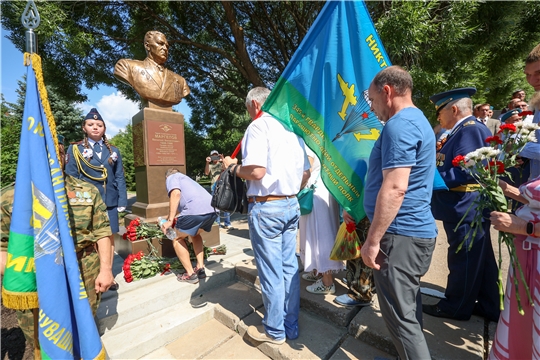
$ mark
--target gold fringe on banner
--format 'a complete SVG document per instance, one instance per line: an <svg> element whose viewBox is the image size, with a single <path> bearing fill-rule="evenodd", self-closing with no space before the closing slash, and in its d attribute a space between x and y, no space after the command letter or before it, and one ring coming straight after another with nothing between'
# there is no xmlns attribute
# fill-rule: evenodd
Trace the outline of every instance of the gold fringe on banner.
<svg viewBox="0 0 540 360"><path fill-rule="evenodd" d="M18 310L22 310L34 308L38 308L39 306L37 292L14 292L6 290L2 287L2 301L5 307L12 309Z"/></svg>
<svg viewBox="0 0 540 360"><path fill-rule="evenodd" d="M34 53L24 53L24 65L27 66L31 63L36 76L38 88L42 106L44 110L52 137L54 142L55 149L58 159L60 159L57 136L56 127L53 115L50 106L46 89L44 83L40 56Z"/></svg>

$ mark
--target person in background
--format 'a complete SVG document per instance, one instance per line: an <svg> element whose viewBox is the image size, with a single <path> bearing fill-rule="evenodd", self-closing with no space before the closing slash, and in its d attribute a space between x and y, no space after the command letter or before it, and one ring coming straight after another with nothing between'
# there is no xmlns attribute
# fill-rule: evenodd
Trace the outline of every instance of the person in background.
<svg viewBox="0 0 540 360"><path fill-rule="evenodd" d="M308 292L316 294L335 294L335 288L332 275L346 268L343 261L330 260L330 256L336 237L339 225L339 205L327 189L320 176L321 164L314 152L306 146L305 149L311 165L311 175L306 186L315 186L313 197L313 208L311 213L301 216L299 229L300 239L300 256L306 273L302 274L302 279L315 282L305 288Z"/></svg>
<svg viewBox="0 0 540 360"><path fill-rule="evenodd" d="M114 234L119 232L119 212L125 211L127 204L127 193L122 158L119 149L109 143L105 134L106 126L102 117L96 109L92 108L81 123L84 136L84 140L69 146L66 157L65 173L93 184L99 191L106 205L112 232L110 238L112 246L112 256L114 256ZM118 286L116 283L110 290L117 290Z"/></svg>
<svg viewBox="0 0 540 360"><path fill-rule="evenodd" d="M516 255L524 273L524 277L530 291L533 302L529 302L527 294L519 275L509 269L504 300L504 309L499 320L489 356L489 360L536 359L540 353L540 331L538 313L540 306L540 244L540 227L537 222L540 217L540 177L517 188L509 185L503 181L499 182L504 194L526 205L519 208L514 215L501 212L491 212L490 220L496 230L515 234L514 240ZM519 283L519 293L524 314L520 314L518 310L514 280L517 275Z"/></svg>
<svg viewBox="0 0 540 360"><path fill-rule="evenodd" d="M529 101L530 109L535 111L532 123L540 123L540 44L538 44L529 54L526 59L524 73L529 84L534 88L535 92ZM530 159L530 175L529 179L534 179L540 176L540 143L536 142L530 142L525 145L519 156ZM540 139L540 130L536 130L535 134L537 139Z"/></svg>
<svg viewBox="0 0 540 360"><path fill-rule="evenodd" d="M478 120L488 127L488 128L493 136L494 135L499 132L500 127L501 123L499 120L490 118L489 113L492 112L490 104L486 103L478 106L477 111L478 115L480 116L476 116Z"/></svg>
<svg viewBox="0 0 540 360"><path fill-rule="evenodd" d="M216 150L212 150L209 157L206 158L206 164L204 172L205 176L210 176L211 182L211 192L213 196L215 189L216 183L220 175L225 169L223 162L223 155ZM230 217L230 213L226 212L223 213L224 223L223 228L232 230L234 229L231 225ZM216 222L221 228L220 213L218 210Z"/></svg>
<svg viewBox="0 0 540 360"><path fill-rule="evenodd" d="M521 101L525 101L526 97L526 93L525 91L521 89L516 89L512 94L512 99L520 99Z"/></svg>
<svg viewBox="0 0 540 360"><path fill-rule="evenodd" d="M401 359L431 359L424 333L421 306L420 279L429 269L438 231L430 209L430 201L435 173L435 138L428 120L412 101L413 80L410 74L399 66L390 66L380 71L371 82L368 91L371 109L379 120L386 123L371 152L364 194L364 208L371 223L366 240L361 249L361 254L365 265L372 268L382 315L398 353ZM416 131L403 131L403 129L413 129Z"/></svg>
<svg viewBox="0 0 540 360"><path fill-rule="evenodd" d="M114 282L112 270L111 252L112 248L110 241L111 230L106 206L97 188L93 185L64 173L66 195L71 200L67 202L70 226L74 235L75 247L81 278L84 284L92 312L95 315L101 299L101 294L107 291ZM1 212L2 218L0 232L0 237L2 241L0 248L0 253L5 259L9 237L9 231L14 194L14 189L2 189ZM19 325L29 344L33 345L34 337L34 322L32 310L16 311ZM60 162L65 158L65 152L63 142L63 136L58 135ZM2 269L2 274L5 266L3 262Z"/></svg>
<svg viewBox="0 0 540 360"><path fill-rule="evenodd" d="M476 93L476 88L461 88L433 95L430 99L435 105L441 126L452 129L447 141L437 154L436 161L437 169L450 191L434 191L431 205L434 218L442 221L447 236L448 246L448 264L449 274L444 298L434 305L423 305L423 311L431 316L463 320L469 320L472 314L483 316L491 321L497 321L499 316L497 279L498 271L491 242L489 221L485 220L481 229L476 232L474 239L467 239L461 250L456 251L468 234L476 209L475 202L479 194L477 190L479 187L474 178L459 167L453 166L452 161L457 155L466 154L486 145L485 139L492 136L487 127L479 123L472 114L472 101L470 97ZM468 251L468 245L473 240L472 247ZM466 219L462 219L467 214Z"/></svg>
<svg viewBox="0 0 540 360"><path fill-rule="evenodd" d="M307 181L310 175L310 164L304 149L304 141L295 134L287 129L276 119L261 109L271 91L269 89L257 87L248 92L245 104L249 115L253 120L248 127L242 141L242 151L243 165L235 167L237 176L247 180L248 214L249 232L259 277L265 313L261 327L249 326L246 334L255 341L283 344L287 338L293 340L299 337L300 283L296 253L296 240L300 215L300 209L296 195ZM224 161L226 167L238 161L227 156Z"/></svg>
<svg viewBox="0 0 540 360"><path fill-rule="evenodd" d="M162 229L165 234L167 229L172 227L176 218L175 229L178 237L173 242L173 247L186 273L177 276L177 281L194 284L198 283L200 279L206 278L204 263L204 250L202 237L200 235L202 231L210 232L213 223L217 216L214 209L211 205L211 195L200 185L188 176L181 173L176 168L169 168L166 173L166 186L169 199L169 212L167 221L162 224ZM196 258L197 264L194 269L191 262L186 240L190 238Z"/></svg>

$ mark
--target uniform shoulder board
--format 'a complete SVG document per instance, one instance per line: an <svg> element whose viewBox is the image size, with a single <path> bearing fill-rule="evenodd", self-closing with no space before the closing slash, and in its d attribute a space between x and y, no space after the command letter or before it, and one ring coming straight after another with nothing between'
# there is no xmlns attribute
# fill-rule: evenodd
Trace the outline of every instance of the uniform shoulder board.
<svg viewBox="0 0 540 360"><path fill-rule="evenodd" d="M471 121L467 121L463 126L475 125L477 121L473 120L469 120Z"/></svg>

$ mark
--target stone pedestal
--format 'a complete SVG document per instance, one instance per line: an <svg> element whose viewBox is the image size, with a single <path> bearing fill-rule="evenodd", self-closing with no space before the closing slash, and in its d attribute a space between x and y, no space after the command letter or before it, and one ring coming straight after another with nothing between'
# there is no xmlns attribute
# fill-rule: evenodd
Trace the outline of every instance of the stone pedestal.
<svg viewBox="0 0 540 360"><path fill-rule="evenodd" d="M182 173L186 173L184 133L184 118L182 114L164 110L144 108L132 118L133 144L137 201L132 208L133 215L143 218L147 221L154 221L160 216L166 216L168 212L168 196L165 184L165 173L168 168L175 167Z"/></svg>
<svg viewBox="0 0 540 360"><path fill-rule="evenodd" d="M141 218L141 222L156 222L158 217L167 217L169 210L169 199L166 188L165 175L167 169L173 167L186 174L184 130L184 118L182 114L163 109L146 107L132 117L133 147L137 200L132 207L132 213L125 217L126 227L134 218ZM211 232L201 234L206 246L220 246L219 228L214 226ZM163 243L164 252L162 256L174 256L174 249L171 255L172 243L164 238Z"/></svg>

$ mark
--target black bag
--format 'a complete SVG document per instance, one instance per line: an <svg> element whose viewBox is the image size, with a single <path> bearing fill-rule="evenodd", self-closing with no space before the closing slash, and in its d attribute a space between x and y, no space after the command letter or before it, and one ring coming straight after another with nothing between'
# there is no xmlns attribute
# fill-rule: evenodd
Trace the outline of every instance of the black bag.
<svg viewBox="0 0 540 360"><path fill-rule="evenodd" d="M239 165L232 164L225 170L221 174L216 182L214 192L212 197L211 204L214 208L224 212L228 212L232 213L237 212L244 214L247 213L248 202L247 201L247 192L244 181L240 178L236 176L236 167Z"/></svg>

